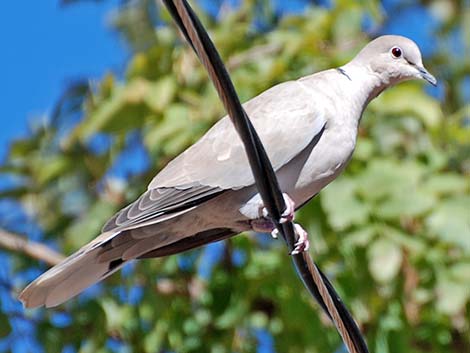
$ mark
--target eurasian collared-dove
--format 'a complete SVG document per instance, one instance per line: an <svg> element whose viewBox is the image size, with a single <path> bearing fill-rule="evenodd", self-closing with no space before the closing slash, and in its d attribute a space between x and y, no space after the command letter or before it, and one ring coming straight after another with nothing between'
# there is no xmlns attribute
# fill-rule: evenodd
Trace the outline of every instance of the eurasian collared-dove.
<svg viewBox="0 0 470 353"><path fill-rule="evenodd" d="M254 185L254 181L242 143L227 116L217 123L196 143L168 164L153 180L144 194L109 220L104 227L101 235L37 279L24 289L20 297L26 307L53 306L60 304L116 271L130 260L169 255L232 236L241 232L254 229L273 230L271 222L263 217L263 205ZM370 101L385 89L402 81L418 78L435 85L437 80L423 67L420 51L414 42L404 37L388 35L377 38L367 45L353 60L342 67L328 70L277 85L245 103L244 107L265 147L286 197L299 207L307 202L342 171L348 162L355 148L358 126L362 113ZM309 246L304 234L298 234L302 237L297 250L301 251ZM303 233L297 226L298 233Z"/></svg>

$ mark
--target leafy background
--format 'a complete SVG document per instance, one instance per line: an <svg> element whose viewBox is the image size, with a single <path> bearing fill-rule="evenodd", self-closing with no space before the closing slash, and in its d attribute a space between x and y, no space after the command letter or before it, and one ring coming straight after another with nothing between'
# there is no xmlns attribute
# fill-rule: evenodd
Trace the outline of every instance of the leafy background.
<svg viewBox="0 0 470 353"><path fill-rule="evenodd" d="M426 67L440 79L437 90L412 81L390 90L371 103L363 117L357 149L348 170L301 211L297 219L311 232L312 254L334 283L363 330L372 352L470 352L470 61L470 9L467 1L308 2L309 1L200 1L195 4L230 71L242 101L279 82L345 63L372 37L382 33L398 33L413 36L424 50ZM202 67L171 24L167 13L152 0L123 1L113 14L112 26L126 43L130 54L124 73L109 72L96 81L77 81L67 87L50 116L34 119L27 137L12 141L0 168L5 181L1 190L0 239L6 231L69 254L98 234L105 220L144 191L153 174L205 132L224 112ZM15 250L0 250L0 351L29 352L344 352L338 335L303 288L293 270L284 245L266 235L246 234L177 256L135 263L73 300L54 309L24 310L15 298L21 289L49 265ZM63 3L75 7L76 0Z"/></svg>

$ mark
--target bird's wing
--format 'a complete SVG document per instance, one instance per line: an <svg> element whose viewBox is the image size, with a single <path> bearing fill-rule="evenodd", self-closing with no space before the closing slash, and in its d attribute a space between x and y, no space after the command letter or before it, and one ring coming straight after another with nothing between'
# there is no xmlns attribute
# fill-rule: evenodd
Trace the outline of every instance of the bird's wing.
<svg viewBox="0 0 470 353"><path fill-rule="evenodd" d="M289 81L275 86L244 104L244 108L257 131L272 163L274 170L278 170L302 151L322 129L326 122L325 114L319 108L314 101L312 93L300 81ZM254 184L254 180L243 145L236 131L228 117L224 117L216 124L196 143L172 161L153 179L148 188L175 187L196 183L201 185L224 189L237 189Z"/></svg>
<svg viewBox="0 0 470 353"><path fill-rule="evenodd" d="M105 224L103 232L119 229L134 227L144 224L155 223L171 218L171 214L189 209L230 189L240 189L255 183L243 145L229 118L225 117L216 124L196 143L172 161L153 179L145 193L136 201L120 211ZM299 81L290 81L273 87L243 105L247 113L260 136L275 170L279 169L295 157L320 133L326 122L324 115L315 105L311 93Z"/></svg>
<svg viewBox="0 0 470 353"><path fill-rule="evenodd" d="M222 193L224 190L220 188L216 188L208 186L194 184L177 187L169 187L149 189L144 193L135 201L115 214L104 226L102 232L108 232L112 230L128 228L146 224L154 224L182 214L203 202L208 200Z"/></svg>

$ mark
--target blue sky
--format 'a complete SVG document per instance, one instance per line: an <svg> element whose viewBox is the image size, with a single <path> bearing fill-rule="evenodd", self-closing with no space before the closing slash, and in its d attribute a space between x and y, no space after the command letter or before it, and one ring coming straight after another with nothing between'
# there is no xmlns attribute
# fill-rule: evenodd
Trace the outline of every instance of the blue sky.
<svg viewBox="0 0 470 353"><path fill-rule="evenodd" d="M31 0L29 1L1 1L0 6L0 40L3 49L0 58L1 78L0 93L2 130L0 128L0 159L4 156L8 142L14 137L25 135L28 121L34 116L43 115L49 112L68 82L78 78L99 78L108 70L122 72L128 53L116 34L108 27L110 10L117 6L118 1L108 1L97 3L90 1L82 2L69 6L60 6L57 0L41 1Z"/></svg>

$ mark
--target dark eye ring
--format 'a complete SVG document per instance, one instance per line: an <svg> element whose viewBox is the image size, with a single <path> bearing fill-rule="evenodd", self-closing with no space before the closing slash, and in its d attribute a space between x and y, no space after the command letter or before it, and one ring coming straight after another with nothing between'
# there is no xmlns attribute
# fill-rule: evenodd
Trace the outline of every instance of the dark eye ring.
<svg viewBox="0 0 470 353"><path fill-rule="evenodd" d="M394 47L391 49L391 53L394 58L400 58L402 56L402 52L401 48L398 47Z"/></svg>

